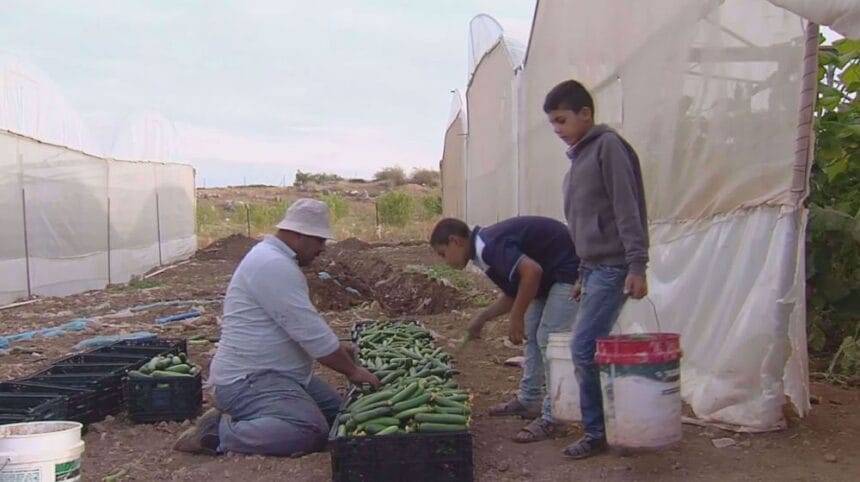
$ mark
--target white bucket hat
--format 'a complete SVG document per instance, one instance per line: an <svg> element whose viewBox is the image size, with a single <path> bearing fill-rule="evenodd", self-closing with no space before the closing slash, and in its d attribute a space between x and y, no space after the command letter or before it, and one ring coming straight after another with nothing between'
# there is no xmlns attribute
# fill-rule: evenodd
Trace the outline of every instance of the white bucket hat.
<svg viewBox="0 0 860 482"><path fill-rule="evenodd" d="M277 229L287 230L310 236L328 239L335 239L331 230L328 206L324 203L317 200L306 198L302 198L297 200L289 206L281 222L276 225Z"/></svg>

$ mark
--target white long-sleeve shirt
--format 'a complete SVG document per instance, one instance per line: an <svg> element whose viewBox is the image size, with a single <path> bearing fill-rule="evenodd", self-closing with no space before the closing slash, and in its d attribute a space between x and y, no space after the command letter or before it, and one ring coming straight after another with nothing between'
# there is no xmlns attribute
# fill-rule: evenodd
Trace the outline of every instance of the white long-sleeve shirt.
<svg viewBox="0 0 860 482"><path fill-rule="evenodd" d="M311 303L306 279L298 265L295 252L275 236L267 236L264 240L253 247L241 262L234 273L226 293L219 346L211 366L209 383L213 385L229 384L255 371L270 370L281 372L303 385L307 384L312 376L314 359L329 355L339 348L339 340Z"/></svg>

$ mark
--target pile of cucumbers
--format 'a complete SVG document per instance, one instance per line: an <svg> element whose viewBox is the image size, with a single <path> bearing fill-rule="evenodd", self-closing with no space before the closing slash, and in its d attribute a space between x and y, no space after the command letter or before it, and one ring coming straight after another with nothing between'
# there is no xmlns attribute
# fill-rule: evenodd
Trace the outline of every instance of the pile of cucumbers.
<svg viewBox="0 0 860 482"><path fill-rule="evenodd" d="M459 388L452 376L457 372L450 366L451 356L434 346L432 336L426 329L411 323L386 323L378 322L364 326L358 335L359 359L362 364L380 378L382 385L377 391L360 392L339 416L338 437L363 436L382 436L401 433L459 432L468 430L471 412L469 403L471 398L467 391Z"/></svg>
<svg viewBox="0 0 860 482"><path fill-rule="evenodd" d="M138 370L133 370L129 372L129 376L135 378L160 378L181 377L192 378L200 373L200 369L197 365L192 364L185 353L180 353L176 355L167 354L154 357L145 364Z"/></svg>

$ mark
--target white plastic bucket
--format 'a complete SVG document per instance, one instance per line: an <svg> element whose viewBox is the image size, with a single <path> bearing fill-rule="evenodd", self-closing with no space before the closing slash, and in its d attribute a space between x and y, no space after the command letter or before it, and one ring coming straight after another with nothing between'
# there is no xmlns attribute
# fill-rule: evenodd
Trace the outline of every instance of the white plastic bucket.
<svg viewBox="0 0 860 482"><path fill-rule="evenodd" d="M610 446L621 451L656 450L670 447L681 441L682 433L679 361L681 357L679 335L670 333L642 333L644 334L612 336L598 339L596 359L600 367L600 373L607 440Z"/></svg>
<svg viewBox="0 0 860 482"><path fill-rule="evenodd" d="M570 348L572 336L571 332L558 332L549 335L546 356L549 366L549 376L548 387L551 400L552 413L554 418L560 421L573 422L581 421L581 414L579 400L579 386L575 374Z"/></svg>
<svg viewBox="0 0 860 482"><path fill-rule="evenodd" d="M12 424L0 426L0 482L52 482L56 481L77 482L81 480L81 461L84 450L84 443L81 439L82 424L75 422L57 421Z"/></svg>

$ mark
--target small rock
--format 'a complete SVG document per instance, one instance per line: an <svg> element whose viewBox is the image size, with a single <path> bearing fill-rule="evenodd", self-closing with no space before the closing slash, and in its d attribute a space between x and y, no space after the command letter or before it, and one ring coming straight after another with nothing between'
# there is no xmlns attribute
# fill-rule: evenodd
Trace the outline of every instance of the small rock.
<svg viewBox="0 0 860 482"><path fill-rule="evenodd" d="M525 477L529 477L531 476L531 472L526 468L523 468L522 471L522 475Z"/></svg>
<svg viewBox="0 0 860 482"><path fill-rule="evenodd" d="M727 438L711 439L712 443L715 447L720 449L736 445L736 441L732 438L726 437Z"/></svg>
<svg viewBox="0 0 860 482"><path fill-rule="evenodd" d="M821 399L820 397L815 395L811 395L810 398L810 403L814 405L817 405L821 403Z"/></svg>
<svg viewBox="0 0 860 482"><path fill-rule="evenodd" d="M677 462L672 466L673 470L680 470L682 467L680 463Z"/></svg>
<svg viewBox="0 0 860 482"><path fill-rule="evenodd" d="M181 427L186 428L190 426L191 424L190 420L187 419L182 422Z"/></svg>
<svg viewBox="0 0 860 482"><path fill-rule="evenodd" d="M513 376L509 376L508 378L507 376L507 380L512 382L516 380L517 379Z"/></svg>
<svg viewBox="0 0 860 482"><path fill-rule="evenodd" d="M104 433L107 431L105 426L103 423L99 422L98 423L94 423L90 425L90 429L97 433Z"/></svg>
<svg viewBox="0 0 860 482"><path fill-rule="evenodd" d="M810 446L811 444L812 443L808 440L803 440L802 443L803 446Z"/></svg>
<svg viewBox="0 0 860 482"><path fill-rule="evenodd" d="M838 459L836 455L831 453L825 455L825 461L830 462L828 463L833 463L837 462Z"/></svg>
<svg viewBox="0 0 860 482"><path fill-rule="evenodd" d="M115 417L111 415L107 415L104 420L104 422L109 423L113 422L115 419Z"/></svg>
<svg viewBox="0 0 860 482"><path fill-rule="evenodd" d="M497 466L497 470L501 472L506 472L510 467L509 463L506 461L501 461Z"/></svg>

